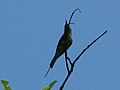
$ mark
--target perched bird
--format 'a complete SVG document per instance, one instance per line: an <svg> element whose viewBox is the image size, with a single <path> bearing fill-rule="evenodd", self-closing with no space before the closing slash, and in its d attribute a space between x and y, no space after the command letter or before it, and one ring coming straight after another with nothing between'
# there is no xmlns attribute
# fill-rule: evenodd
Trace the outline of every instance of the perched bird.
<svg viewBox="0 0 120 90"><path fill-rule="evenodd" d="M50 68L54 68L53 67L57 59L71 46L73 40L72 39L72 34L70 26L67 22L67 20L64 28L64 33L60 39L58 43L55 55L52 60L50 64Z"/></svg>
<svg viewBox="0 0 120 90"><path fill-rule="evenodd" d="M77 10L81 11L78 9L74 10L74 11L71 16L69 22L69 24L65 19L64 33L60 39L57 46L55 54L50 64L50 66L46 74L45 73L45 77L46 77L51 67L52 69L57 59L64 53L65 53L66 49L67 51L68 49L72 44L73 40L72 39L72 33L71 29L70 24L73 24L71 23L70 22L75 11Z"/></svg>

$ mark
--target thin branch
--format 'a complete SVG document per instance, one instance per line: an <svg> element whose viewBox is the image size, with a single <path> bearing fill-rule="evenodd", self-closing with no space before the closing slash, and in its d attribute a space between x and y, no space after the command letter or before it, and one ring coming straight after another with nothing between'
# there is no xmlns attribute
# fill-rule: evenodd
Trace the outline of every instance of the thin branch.
<svg viewBox="0 0 120 90"><path fill-rule="evenodd" d="M67 75L65 79L59 90L63 90L63 89L68 79L68 80L71 74L73 72L74 66L75 64L78 60L89 47L92 46L97 40L100 39L104 34L108 32L106 31L89 44L85 49L83 49L83 50L74 61L73 63L70 61L71 62L71 67L68 74ZM66 54L67 55L67 53ZM66 56L67 57L67 56ZM69 59L70 60L70 59Z"/></svg>
<svg viewBox="0 0 120 90"><path fill-rule="evenodd" d="M67 56L67 51L65 51L65 57L66 67L69 74L69 68L67 60L68 59Z"/></svg>
<svg viewBox="0 0 120 90"><path fill-rule="evenodd" d="M71 72L69 72L64 81L59 90L63 90L64 86L71 74ZM70 71L71 71L71 70L70 69Z"/></svg>
<svg viewBox="0 0 120 90"><path fill-rule="evenodd" d="M91 46L93 45L91 44L93 44L106 33L108 32L106 31L103 33L92 42L83 50L75 60L73 63L74 65L76 62L85 51Z"/></svg>
<svg viewBox="0 0 120 90"><path fill-rule="evenodd" d="M68 60L71 65L72 63L69 57L67 57L67 61Z"/></svg>

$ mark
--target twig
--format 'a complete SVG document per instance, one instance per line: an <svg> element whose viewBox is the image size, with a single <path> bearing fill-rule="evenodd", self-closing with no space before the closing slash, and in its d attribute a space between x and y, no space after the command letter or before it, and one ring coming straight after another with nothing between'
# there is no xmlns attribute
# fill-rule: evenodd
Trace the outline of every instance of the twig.
<svg viewBox="0 0 120 90"><path fill-rule="evenodd" d="M68 59L67 56L67 51L65 51L65 57L66 67L69 74L69 68L67 60Z"/></svg>
<svg viewBox="0 0 120 90"><path fill-rule="evenodd" d="M100 39L104 34L108 32L106 31L98 37L93 41L84 49L83 50L74 61L73 63L71 61L69 61L70 62L71 67L64 81L59 90L63 90L63 89L72 72L73 72L74 66L75 64L78 60L89 47L92 46L97 40ZM67 52L65 57L67 57ZM70 59L69 59L70 60ZM69 68L69 67L68 67Z"/></svg>
<svg viewBox="0 0 120 90"><path fill-rule="evenodd" d="M98 37L85 48L79 55L75 60L73 63L74 65L76 62L85 51L93 44L106 33L108 32L106 31Z"/></svg>

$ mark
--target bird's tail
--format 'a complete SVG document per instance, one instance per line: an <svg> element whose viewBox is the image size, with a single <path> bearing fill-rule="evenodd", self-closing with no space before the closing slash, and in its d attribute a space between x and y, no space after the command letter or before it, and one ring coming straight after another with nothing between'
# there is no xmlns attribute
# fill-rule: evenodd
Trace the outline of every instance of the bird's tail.
<svg viewBox="0 0 120 90"><path fill-rule="evenodd" d="M47 72L44 77L46 77L49 71L50 71L50 66Z"/></svg>
<svg viewBox="0 0 120 90"><path fill-rule="evenodd" d="M54 57L51 62L50 65L50 66L45 75L45 77L46 77L50 70L51 67L52 69L57 59L55 58L57 57Z"/></svg>
<svg viewBox="0 0 120 90"><path fill-rule="evenodd" d="M58 58L54 57L51 62L50 64L50 68L53 68L54 65L57 59Z"/></svg>

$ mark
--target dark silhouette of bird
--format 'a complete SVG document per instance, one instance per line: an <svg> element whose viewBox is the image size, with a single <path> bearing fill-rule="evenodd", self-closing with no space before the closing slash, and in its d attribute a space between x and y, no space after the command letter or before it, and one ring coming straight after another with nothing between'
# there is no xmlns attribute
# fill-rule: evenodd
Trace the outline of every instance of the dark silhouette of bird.
<svg viewBox="0 0 120 90"><path fill-rule="evenodd" d="M70 24L74 24L72 23L70 23L73 15L76 10L77 10L81 11L79 9L75 9L72 14L70 18L69 23L65 20L64 33L60 39L57 46L55 54L50 64L50 66L45 76L46 77L51 67L52 69L54 65L57 60L61 55L65 53L65 51L67 51L70 46L71 46L73 41L72 37L72 33L71 29Z"/></svg>
<svg viewBox="0 0 120 90"><path fill-rule="evenodd" d="M57 59L67 50L68 50L68 49L72 44L73 40L72 39L72 34L70 26L67 22L67 20L64 28L64 33L60 39L57 46L56 52L50 64L50 68L54 68L53 67Z"/></svg>

